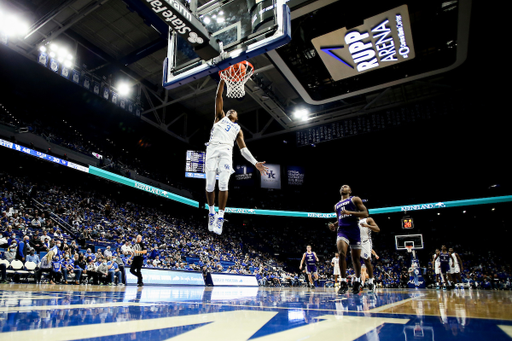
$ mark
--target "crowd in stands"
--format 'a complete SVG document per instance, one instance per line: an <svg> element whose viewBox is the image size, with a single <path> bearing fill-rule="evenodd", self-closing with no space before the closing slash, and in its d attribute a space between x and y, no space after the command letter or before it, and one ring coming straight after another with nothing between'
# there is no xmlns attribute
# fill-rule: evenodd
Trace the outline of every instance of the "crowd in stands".
<svg viewBox="0 0 512 341"><path fill-rule="evenodd" d="M36 264L36 280L41 278L51 283L91 283L111 285L126 283L127 268L131 262L131 248L137 235L141 234L148 250L143 266L148 268L210 272L223 272L256 275L261 285L303 285L306 276L298 270L299 261L289 255L302 254L305 243L312 243L320 259L318 266L321 283L330 284L333 280L331 260L335 249L331 232L321 224L312 234L311 224L297 220L287 223L287 219L267 218L255 220L240 228L230 228L228 233L218 236L208 232L202 217L184 217L138 202L132 202L109 198L104 195L62 183L38 182L28 177L4 173L0 177L0 258L11 264L14 260ZM454 245L464 262L462 278L468 286L484 289L510 289L511 271L510 265L494 253L482 254L469 252L459 245ZM408 286L410 260L406 252L400 253L388 248L381 248L377 245L378 259L373 260L376 286L392 288ZM424 268L424 276L428 286L436 282L425 250L419 265ZM348 276L354 275L349 261ZM274 233L273 229L279 224L279 233ZM2 280L7 280L3 271ZM278 259L278 254L286 256Z"/></svg>
<svg viewBox="0 0 512 341"><path fill-rule="evenodd" d="M50 283L57 281L68 282L68 274L73 273L74 282L80 282L82 275L96 271L88 280L94 283L122 283L126 281L124 267L130 265L132 255L131 250L136 235L142 235L148 251L143 267L149 268L211 272L225 272L243 274L252 274L256 271L269 271L283 265L271 256L243 243L243 230L219 237L208 232L201 223L190 220L177 219L156 209L129 202L118 202L104 199L79 190L55 185L38 186L28 180L5 174L0 180L0 209L2 213L0 248L6 248L1 257L10 262L15 259L26 262L30 256L40 256L36 263L41 270L45 266L51 276ZM104 265L108 268L105 272Z"/></svg>

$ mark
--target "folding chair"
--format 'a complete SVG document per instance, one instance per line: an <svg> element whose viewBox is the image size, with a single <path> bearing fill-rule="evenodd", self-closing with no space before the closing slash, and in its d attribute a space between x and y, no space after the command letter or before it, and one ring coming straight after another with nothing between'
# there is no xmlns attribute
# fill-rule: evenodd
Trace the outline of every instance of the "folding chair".
<svg viewBox="0 0 512 341"><path fill-rule="evenodd" d="M11 262L11 266L14 271L15 275L17 275L19 281L21 276L24 275L28 283L28 276L29 272L28 271L23 269L24 267L23 262L22 262L19 260L14 260Z"/></svg>
<svg viewBox="0 0 512 341"><path fill-rule="evenodd" d="M25 264L25 268L28 272L27 279L27 283L29 279L29 275L35 280L35 270L37 266L34 262L26 262Z"/></svg>

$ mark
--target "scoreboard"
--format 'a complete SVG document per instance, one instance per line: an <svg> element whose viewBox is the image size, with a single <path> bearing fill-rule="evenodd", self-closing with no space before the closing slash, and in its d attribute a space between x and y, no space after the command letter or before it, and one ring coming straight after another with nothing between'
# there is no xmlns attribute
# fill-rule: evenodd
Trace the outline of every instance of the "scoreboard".
<svg viewBox="0 0 512 341"><path fill-rule="evenodd" d="M413 229L414 227L414 225L413 218L409 216L404 216L401 221L402 223L402 229Z"/></svg>
<svg viewBox="0 0 512 341"><path fill-rule="evenodd" d="M205 165L206 151L199 151L187 150L186 155L186 170L185 177L192 178L205 178Z"/></svg>

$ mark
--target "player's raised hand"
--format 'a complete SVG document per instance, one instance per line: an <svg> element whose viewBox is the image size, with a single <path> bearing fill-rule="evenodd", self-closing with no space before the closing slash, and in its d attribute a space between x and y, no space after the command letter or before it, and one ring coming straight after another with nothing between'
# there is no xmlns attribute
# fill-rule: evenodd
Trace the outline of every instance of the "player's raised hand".
<svg viewBox="0 0 512 341"><path fill-rule="evenodd" d="M262 162L257 162L255 165L256 168L260 171L261 175L266 175L268 174L268 170L269 168L263 165L267 162L264 161Z"/></svg>

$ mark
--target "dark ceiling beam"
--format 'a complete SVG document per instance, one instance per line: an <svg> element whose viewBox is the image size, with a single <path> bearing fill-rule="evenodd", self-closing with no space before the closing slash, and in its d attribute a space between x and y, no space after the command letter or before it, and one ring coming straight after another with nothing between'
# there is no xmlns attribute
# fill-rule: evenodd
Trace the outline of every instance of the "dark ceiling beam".
<svg viewBox="0 0 512 341"><path fill-rule="evenodd" d="M160 38L147 44L133 52L122 58L117 62L122 65L127 66L136 62L168 46L168 41Z"/></svg>
<svg viewBox="0 0 512 341"><path fill-rule="evenodd" d="M148 88L156 92L159 87L146 80L135 72L126 66L121 64L107 53L86 39L82 36L71 29L65 33L68 37L76 41L80 45L94 54L105 61L105 62L116 66L110 73L114 73L116 71L120 71L143 85Z"/></svg>

